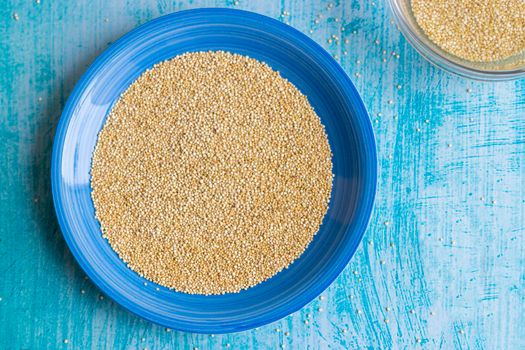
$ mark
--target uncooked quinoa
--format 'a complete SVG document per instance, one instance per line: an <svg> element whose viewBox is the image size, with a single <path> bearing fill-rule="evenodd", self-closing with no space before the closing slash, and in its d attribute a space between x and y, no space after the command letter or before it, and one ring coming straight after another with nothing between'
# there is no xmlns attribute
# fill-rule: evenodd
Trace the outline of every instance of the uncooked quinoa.
<svg viewBox="0 0 525 350"><path fill-rule="evenodd" d="M411 0L412 10L419 25L431 40L446 51L463 59L478 62L489 62L510 57L525 50L525 0Z"/></svg>
<svg viewBox="0 0 525 350"><path fill-rule="evenodd" d="M288 266L304 252L318 230L328 207L332 185L332 155L324 128L305 96L293 85L264 63L248 57L224 52L199 52L185 54L158 64L144 73L124 92L111 111L99 136L92 162L91 176L92 194L96 212L104 236L123 261L132 269L145 278L178 291L195 294L221 294L249 288L271 277Z"/></svg>

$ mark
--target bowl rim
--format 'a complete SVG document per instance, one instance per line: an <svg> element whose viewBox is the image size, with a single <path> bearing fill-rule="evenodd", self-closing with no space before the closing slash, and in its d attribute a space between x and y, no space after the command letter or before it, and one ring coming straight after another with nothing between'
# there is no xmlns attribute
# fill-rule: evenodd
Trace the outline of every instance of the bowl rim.
<svg viewBox="0 0 525 350"><path fill-rule="evenodd" d="M123 35L113 44L98 56L77 82L67 101L57 126L53 144L51 166L51 183L54 206L60 228L64 238L72 254L79 265L86 274L101 291L129 312L154 323L167 327L183 331L198 333L226 333L246 330L273 322L299 310L328 288L341 273L354 255L371 220L377 187L377 154L375 138L367 110L357 90L348 76L340 65L334 60L332 56L313 40L298 30L275 19L257 13L235 9L219 8L198 8L180 11L158 17L139 26ZM353 233L356 237L348 244L347 253L322 284L317 285L314 289L304 292L301 297L284 310L258 322L246 323L233 328L220 325L216 327L203 326L182 322L172 322L168 324L145 313L140 309L132 307L134 304L105 284L104 280L91 268L91 264L85 259L75 243L75 239L66 217L67 208L63 205L61 197L60 169L62 162L62 151L69 124L75 112L75 108L87 86L103 65L111 58L114 53L126 48L127 42L146 28L191 15L201 16L204 15L228 15L240 17L249 17L268 26L275 26L295 37L293 38L306 44L313 54L318 55L328 64L335 68L335 73L346 95L350 95L357 111L356 121L367 142L364 146L368 157L364 172L368 177L363 180L367 191L363 195L363 201L360 206L361 208L355 218L357 224L354 228Z"/></svg>
<svg viewBox="0 0 525 350"><path fill-rule="evenodd" d="M519 79L525 77L525 65L514 69L506 70L488 70L476 69L453 61L446 57L423 41L418 34L413 31L407 23L405 16L399 6L399 0L387 0L390 10L402 34L415 50L429 62L435 66L445 71L461 77L482 81L506 81Z"/></svg>

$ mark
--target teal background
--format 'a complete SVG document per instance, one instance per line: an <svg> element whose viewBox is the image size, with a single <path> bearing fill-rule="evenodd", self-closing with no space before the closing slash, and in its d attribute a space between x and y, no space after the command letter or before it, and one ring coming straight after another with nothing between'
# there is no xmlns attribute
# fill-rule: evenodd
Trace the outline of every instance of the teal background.
<svg viewBox="0 0 525 350"><path fill-rule="evenodd" d="M343 349L525 349L525 80L503 83L471 82L439 71L424 60L408 45L395 25L384 1L228 1L99 1L39 1L5 1L0 6L0 349L187 349L244 348ZM377 139L379 174L376 203L369 229L353 260L335 283L318 298L300 311L270 325L241 333L211 336L170 331L135 317L102 295L84 275L65 246L55 218L50 189L50 155L55 128L65 102L78 78L97 55L124 33L153 18L182 9L214 6L242 8L277 18L306 33L336 57L357 86L370 113ZM340 38L339 44L327 42L333 34Z"/></svg>

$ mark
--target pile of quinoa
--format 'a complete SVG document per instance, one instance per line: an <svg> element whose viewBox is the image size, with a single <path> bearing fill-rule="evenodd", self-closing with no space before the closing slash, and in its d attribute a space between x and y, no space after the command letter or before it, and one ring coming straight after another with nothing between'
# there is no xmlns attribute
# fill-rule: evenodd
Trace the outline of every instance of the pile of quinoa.
<svg viewBox="0 0 525 350"><path fill-rule="evenodd" d="M507 58L525 51L525 0L411 0L412 11L419 25L431 40L446 51L454 55L467 60L477 62L490 62Z"/></svg>
<svg viewBox="0 0 525 350"><path fill-rule="evenodd" d="M287 267L304 252L318 230L328 207L332 185L332 155L324 128L305 96L293 85L264 63L248 57L220 51L189 53L158 64L144 73L124 92L111 111L98 138L92 162L91 176L92 196L96 213L104 236L123 261L140 275L163 286L191 294L220 294L240 291L266 280Z"/></svg>

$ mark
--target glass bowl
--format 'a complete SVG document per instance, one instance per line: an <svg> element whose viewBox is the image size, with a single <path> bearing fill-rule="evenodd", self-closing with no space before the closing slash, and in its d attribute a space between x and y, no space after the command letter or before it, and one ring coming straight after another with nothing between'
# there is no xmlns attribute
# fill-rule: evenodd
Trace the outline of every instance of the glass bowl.
<svg viewBox="0 0 525 350"><path fill-rule="evenodd" d="M388 0L392 12L400 30L408 41L423 57L436 66L444 70L457 75L478 80L491 81L499 81L517 79L525 77L525 51L505 59L491 62L474 62L462 59L445 51L440 47L431 41L418 24L412 11L411 4L411 0Z"/></svg>

